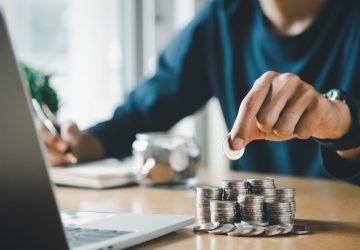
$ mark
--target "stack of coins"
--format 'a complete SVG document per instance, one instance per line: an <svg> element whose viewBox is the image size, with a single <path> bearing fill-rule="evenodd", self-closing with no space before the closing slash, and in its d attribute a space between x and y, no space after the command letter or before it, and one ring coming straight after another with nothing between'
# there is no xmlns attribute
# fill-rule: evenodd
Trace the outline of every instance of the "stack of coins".
<svg viewBox="0 0 360 250"><path fill-rule="evenodd" d="M211 222L216 223L214 222L218 222L222 224L233 223L238 222L238 205L236 201L215 200L211 200L210 202L211 218Z"/></svg>
<svg viewBox="0 0 360 250"><path fill-rule="evenodd" d="M211 220L210 201L215 200L221 200L222 194L222 190L220 187L208 186L203 186L195 188L197 189L196 201L197 219L199 224L203 224L211 222Z"/></svg>
<svg viewBox="0 0 360 250"><path fill-rule="evenodd" d="M257 179L248 179L249 184L250 182L251 187L251 191L253 194L257 194L265 196L265 202L274 202L276 199L276 187L274 182L274 178L270 177L265 177L267 178Z"/></svg>
<svg viewBox="0 0 360 250"><path fill-rule="evenodd" d="M221 184L222 188L218 187L205 186L197 188L197 216L199 225L193 230L197 232L206 232L216 234L227 234L233 236L255 236L259 235L270 236L282 235L291 233L296 234L305 234L309 232L309 228L301 225L294 225L294 221L296 209L295 198L295 188L289 187L276 189L274 179L270 177L260 179L234 180L224 180Z"/></svg>
<svg viewBox="0 0 360 250"><path fill-rule="evenodd" d="M266 203L266 209L268 217L268 220L271 225L284 225L293 224L294 220L295 213L293 210L291 202L274 202L270 203Z"/></svg>
<svg viewBox="0 0 360 250"><path fill-rule="evenodd" d="M223 180L221 184L221 185L223 189L223 199L226 200L235 200L235 202L238 198L238 196L244 196L249 193L250 193L250 190L248 182L240 180Z"/></svg>
<svg viewBox="0 0 360 250"><path fill-rule="evenodd" d="M244 200L245 201L239 201L240 207L240 211L241 221L243 221L250 224L257 225L266 225L266 216L264 206L265 196L261 195L250 194L252 195L247 195Z"/></svg>
<svg viewBox="0 0 360 250"><path fill-rule="evenodd" d="M288 188L280 188L276 190L276 201L281 202L290 202L291 204L293 214L297 213L296 212L295 194L296 191L295 188L291 187L286 187Z"/></svg>

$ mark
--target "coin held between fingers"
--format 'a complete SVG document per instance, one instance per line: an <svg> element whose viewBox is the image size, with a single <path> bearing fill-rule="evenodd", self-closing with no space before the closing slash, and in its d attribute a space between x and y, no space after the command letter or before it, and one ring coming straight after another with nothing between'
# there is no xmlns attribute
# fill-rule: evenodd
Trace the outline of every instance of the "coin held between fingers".
<svg viewBox="0 0 360 250"><path fill-rule="evenodd" d="M224 153L227 157L228 159L233 160L237 160L241 158L244 153L245 149L245 147L239 150L234 150L231 148L230 141L230 134L228 134L224 139L222 145L222 149Z"/></svg>

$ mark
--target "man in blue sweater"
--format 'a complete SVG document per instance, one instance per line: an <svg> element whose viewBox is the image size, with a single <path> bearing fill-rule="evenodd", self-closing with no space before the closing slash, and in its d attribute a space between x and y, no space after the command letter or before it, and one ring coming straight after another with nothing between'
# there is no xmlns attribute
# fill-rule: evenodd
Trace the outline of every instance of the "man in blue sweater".
<svg viewBox="0 0 360 250"><path fill-rule="evenodd" d="M313 0L217 0L208 4L198 15L165 49L158 59L156 74L139 85L127 98L124 104L117 108L112 119L103 122L85 131L79 131L75 124L64 125L64 138L53 136L44 130L43 135L52 165L67 164L68 160L63 152L71 145L81 162L107 157L123 158L131 154L131 146L136 134L142 132L166 130L182 118L204 106L211 97L218 97L230 135L230 144L233 149L241 149L246 145L246 154L232 166L239 170L279 173L302 176L321 177L333 176L356 184L360 183L360 56L360 1Z"/></svg>

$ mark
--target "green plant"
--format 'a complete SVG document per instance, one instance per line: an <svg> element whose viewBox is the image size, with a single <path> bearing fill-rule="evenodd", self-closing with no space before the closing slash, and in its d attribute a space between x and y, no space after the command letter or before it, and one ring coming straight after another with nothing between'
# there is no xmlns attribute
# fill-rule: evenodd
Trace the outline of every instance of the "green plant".
<svg viewBox="0 0 360 250"><path fill-rule="evenodd" d="M47 74L38 70L36 70L28 66L23 63L20 63L20 67L25 79L26 79L32 96L34 98L41 104L46 104L55 115L59 109L59 99L57 94L55 90L51 87L50 82L51 74Z"/></svg>

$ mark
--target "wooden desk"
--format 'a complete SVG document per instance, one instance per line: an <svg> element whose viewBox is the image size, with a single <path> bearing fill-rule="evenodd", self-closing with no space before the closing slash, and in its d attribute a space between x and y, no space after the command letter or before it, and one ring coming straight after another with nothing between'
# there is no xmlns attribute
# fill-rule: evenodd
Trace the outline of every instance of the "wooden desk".
<svg viewBox="0 0 360 250"><path fill-rule="evenodd" d="M264 237L253 238L247 237L239 237L219 236L207 234L194 234L190 227L137 246L136 249L246 249L274 249L278 250L299 249L339 249L343 250L360 249L360 188L346 183L326 180L297 178L282 176L274 176L277 186L283 186L290 185L296 187L297 191L296 195L297 211L296 215L297 223L309 225L313 232L312 234L300 236ZM195 190L168 190L133 186L131 187L100 191L70 188L55 188L56 197L62 209L78 210L119 212L179 214L195 215ZM230 171L218 172L202 171L200 175L200 183L219 185L221 180L226 179L261 177L265 175L234 172Z"/></svg>

